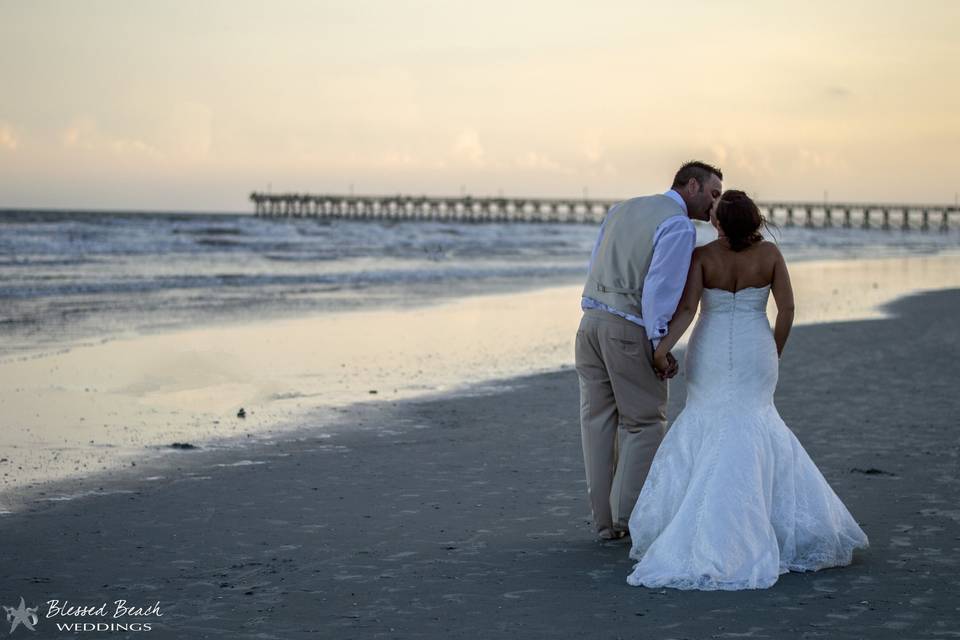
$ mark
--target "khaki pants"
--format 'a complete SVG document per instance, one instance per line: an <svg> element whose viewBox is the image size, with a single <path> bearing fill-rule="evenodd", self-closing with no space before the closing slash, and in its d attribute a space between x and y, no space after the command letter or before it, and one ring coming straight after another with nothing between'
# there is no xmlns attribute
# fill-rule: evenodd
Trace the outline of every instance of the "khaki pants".
<svg viewBox="0 0 960 640"><path fill-rule="evenodd" d="M575 359L580 385L582 442L589 499L596 531L607 529L627 530L630 515L650 468L653 458L666 430L667 381L658 379L652 364L652 347L643 328L614 314L599 310L585 310L577 333Z"/></svg>

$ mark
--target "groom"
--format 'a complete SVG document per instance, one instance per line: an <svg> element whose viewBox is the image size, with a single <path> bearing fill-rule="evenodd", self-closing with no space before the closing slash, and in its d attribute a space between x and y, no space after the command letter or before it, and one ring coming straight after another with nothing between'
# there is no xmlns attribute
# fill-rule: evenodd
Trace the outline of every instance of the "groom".
<svg viewBox="0 0 960 640"><path fill-rule="evenodd" d="M582 442L588 493L598 539L609 540L627 536L629 517L666 429L667 379L677 374L677 362L669 355L670 369L661 377L653 367L652 352L665 334L683 291L697 235L691 219L707 221L722 193L722 171L700 161L685 163L676 174L672 186L666 193L627 200L611 207L600 228L581 302L584 313L576 337L575 361L580 385Z"/></svg>

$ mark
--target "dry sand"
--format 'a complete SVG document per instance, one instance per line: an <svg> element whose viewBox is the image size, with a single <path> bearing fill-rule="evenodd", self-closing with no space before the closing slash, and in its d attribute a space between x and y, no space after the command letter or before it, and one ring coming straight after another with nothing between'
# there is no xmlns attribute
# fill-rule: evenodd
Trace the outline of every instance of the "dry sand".
<svg viewBox="0 0 960 640"><path fill-rule="evenodd" d="M502 388L472 395L360 406L344 411L338 428L303 430L297 439L257 443L243 450L175 451L175 460L146 462L125 478L93 479L50 488L48 495L94 490L99 496L37 503L0 519L0 604L36 606L55 598L89 606L121 599L146 607L159 600L163 616L152 620L151 638L690 638L946 638L960 636L960 507L960 443L956 394L960 290L915 295L890 307L887 318L796 327L783 362L776 405L869 536L872 546L849 567L810 574L787 574L770 590L745 592L683 592L628 587L627 544L594 542L588 520L579 438L576 374L570 369L514 379ZM83 637L53 631L52 620L40 619L36 636L19 629L21 637ZM682 375L672 385L671 415L675 415L683 396ZM100 633L96 637L144 637L144 633Z"/></svg>

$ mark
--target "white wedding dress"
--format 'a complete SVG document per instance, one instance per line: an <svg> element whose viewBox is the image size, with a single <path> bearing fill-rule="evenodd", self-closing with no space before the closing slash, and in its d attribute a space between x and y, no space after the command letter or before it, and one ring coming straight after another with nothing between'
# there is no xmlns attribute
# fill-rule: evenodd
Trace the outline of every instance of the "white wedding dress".
<svg viewBox="0 0 960 640"><path fill-rule="evenodd" d="M632 544L630 557L638 561L626 581L631 585L682 589L725 590L768 588L786 571L811 571L851 563L853 549L868 546L868 539L778 413L772 401L778 377L778 357L766 310L770 287L743 289L735 293L720 289L704 289L700 316L686 349L687 402L661 444L629 521Z"/></svg>

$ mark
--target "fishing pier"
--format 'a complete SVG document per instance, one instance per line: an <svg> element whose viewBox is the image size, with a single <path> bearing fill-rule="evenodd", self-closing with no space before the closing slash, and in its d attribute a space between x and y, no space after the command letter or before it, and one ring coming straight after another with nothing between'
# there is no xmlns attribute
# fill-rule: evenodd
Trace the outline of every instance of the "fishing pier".
<svg viewBox="0 0 960 640"><path fill-rule="evenodd" d="M595 224L600 222L607 211L618 200L484 197L435 197L402 195L380 196L277 194L255 192L250 195L255 215L261 217L396 221L425 221L479 223L554 223ZM950 231L960 223L960 210L954 205L779 202L757 203L767 219L785 227L830 228L850 228L892 230Z"/></svg>

